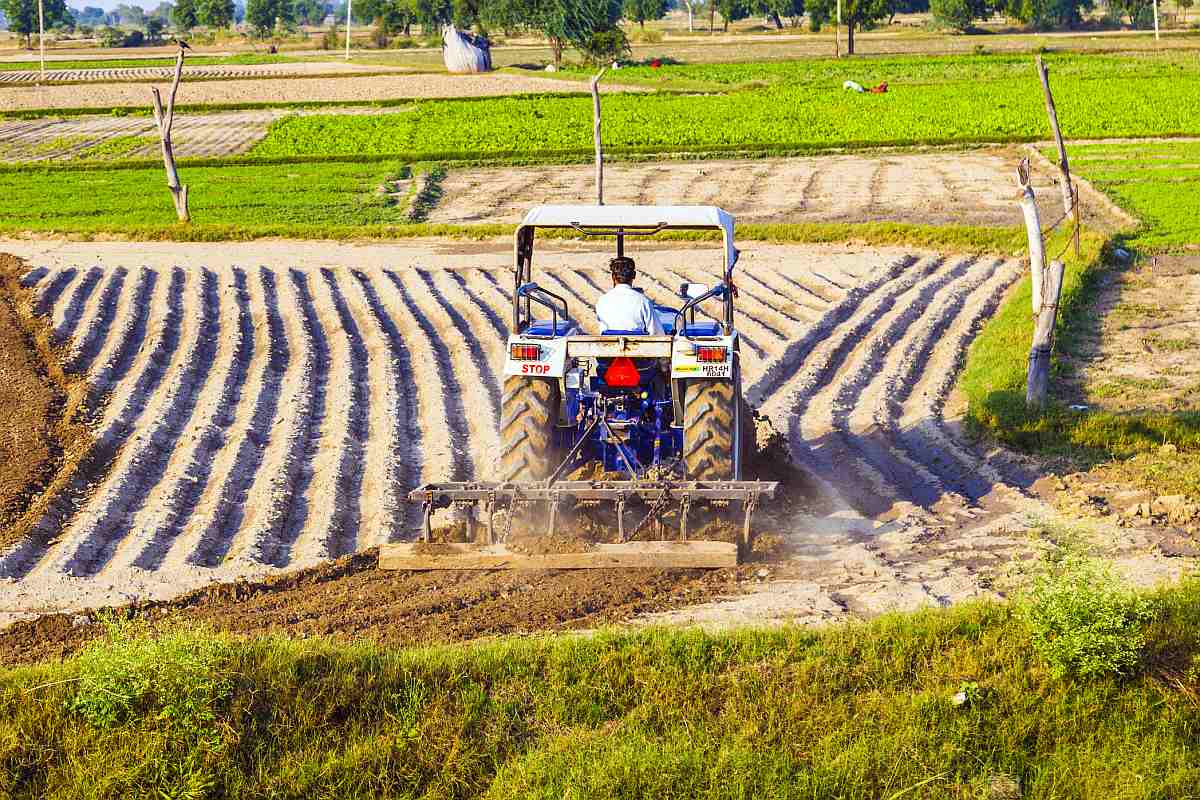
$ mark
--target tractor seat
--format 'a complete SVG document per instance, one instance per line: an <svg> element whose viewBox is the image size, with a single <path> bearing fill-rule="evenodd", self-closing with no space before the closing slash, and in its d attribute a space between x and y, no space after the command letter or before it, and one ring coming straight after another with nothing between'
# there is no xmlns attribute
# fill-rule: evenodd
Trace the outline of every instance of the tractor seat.
<svg viewBox="0 0 1200 800"><path fill-rule="evenodd" d="M575 321L568 319L559 319L556 326L554 320L534 320L524 332L524 335L535 337L555 337L569 335L576 327Z"/></svg>
<svg viewBox="0 0 1200 800"><path fill-rule="evenodd" d="M688 336L703 337L715 337L720 335L720 325L716 322L709 322L695 322L685 326L684 335Z"/></svg>

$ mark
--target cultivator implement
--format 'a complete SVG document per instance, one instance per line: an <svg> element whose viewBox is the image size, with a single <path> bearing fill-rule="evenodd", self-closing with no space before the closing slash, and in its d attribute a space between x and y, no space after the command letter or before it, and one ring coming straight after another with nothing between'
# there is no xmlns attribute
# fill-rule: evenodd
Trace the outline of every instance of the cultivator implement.
<svg viewBox="0 0 1200 800"><path fill-rule="evenodd" d="M777 482L744 481L614 480L587 481L568 480L528 482L462 482L427 484L409 493L409 501L423 505L423 525L421 542L383 546L379 565L386 569L425 570L444 569L599 568L614 567L715 568L737 565L750 546L752 515L762 500L774 497ZM576 553L521 553L509 548L507 541L515 517L539 507L545 512L545 536L553 538L558 532L565 504L614 504L616 515L616 543L599 543ZM689 539L689 513L701 506L732 507L743 516L738 543ZM482 513L468 516L475 521L471 544L440 544L432 541L432 518L434 510L450 507L474 508ZM625 525L628 505L646 509L634 526ZM662 516L677 510L677 527L669 533ZM638 539L650 530L659 537L654 540Z"/></svg>

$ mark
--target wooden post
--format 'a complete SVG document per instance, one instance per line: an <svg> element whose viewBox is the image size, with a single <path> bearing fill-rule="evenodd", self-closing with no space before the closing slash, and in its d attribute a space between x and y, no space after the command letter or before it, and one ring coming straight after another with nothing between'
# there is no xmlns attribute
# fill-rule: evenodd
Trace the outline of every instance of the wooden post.
<svg viewBox="0 0 1200 800"><path fill-rule="evenodd" d="M591 79L590 84L593 103L593 123L595 158L595 178L597 197L597 205L603 205L603 160L601 130L601 110L598 84L608 67L604 67Z"/></svg>
<svg viewBox="0 0 1200 800"><path fill-rule="evenodd" d="M835 57L840 57L840 38L841 16L841 0L837 0L837 4L835 30Z"/></svg>
<svg viewBox="0 0 1200 800"><path fill-rule="evenodd" d="M1064 274L1064 264L1059 261L1052 261L1044 274L1044 283L1041 294L1043 299L1041 307L1036 317L1032 346L1029 358L1026 403L1029 408L1041 408L1045 405L1048 389L1048 375L1053 345L1053 338L1057 312Z"/></svg>
<svg viewBox="0 0 1200 800"><path fill-rule="evenodd" d="M188 191L186 186L180 184L174 157L171 133L176 95L181 80L184 52L181 47L177 55L174 76L165 112L158 87L152 88L154 104L153 109L160 137L162 152L166 174L167 185L171 193L179 221L185 223L190 221L188 206Z"/></svg>
<svg viewBox="0 0 1200 800"><path fill-rule="evenodd" d="M1047 69L1040 55L1035 58L1039 77L1043 90L1048 117L1059 155L1059 182L1063 200L1064 212L1070 218L1074 231L1074 248L1076 257L1080 256L1079 225L1079 218L1076 193L1071 181L1067 156L1048 79Z"/></svg>
<svg viewBox="0 0 1200 800"><path fill-rule="evenodd" d="M1024 158L1018 166L1018 185L1021 192L1020 204L1026 226L1032 282L1032 314L1036 316L1040 311L1042 303L1042 288L1045 259L1040 217L1029 175L1029 158Z"/></svg>

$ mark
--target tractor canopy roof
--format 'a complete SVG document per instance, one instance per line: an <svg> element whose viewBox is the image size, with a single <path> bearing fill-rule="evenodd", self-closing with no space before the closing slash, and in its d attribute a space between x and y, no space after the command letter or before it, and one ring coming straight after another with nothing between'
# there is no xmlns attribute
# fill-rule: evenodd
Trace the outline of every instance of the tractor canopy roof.
<svg viewBox="0 0 1200 800"><path fill-rule="evenodd" d="M725 265L728 270L735 262L738 254L734 244L734 218L727 212L717 206L615 205L541 205L533 208L527 213L520 228L574 228L582 233L599 234L614 234L621 230L644 233L673 229L713 229L721 231L725 252Z"/></svg>

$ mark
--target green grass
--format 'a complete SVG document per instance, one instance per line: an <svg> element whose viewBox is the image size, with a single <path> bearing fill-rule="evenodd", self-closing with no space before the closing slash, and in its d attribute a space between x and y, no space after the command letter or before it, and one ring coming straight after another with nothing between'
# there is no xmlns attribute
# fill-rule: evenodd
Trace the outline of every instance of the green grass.
<svg viewBox="0 0 1200 800"><path fill-rule="evenodd" d="M1134 245L1145 250L1172 250L1200 244L1200 142L1143 142L1135 144L1082 145L1072 148L1070 156L1073 169L1142 221L1143 226L1130 241Z"/></svg>
<svg viewBox="0 0 1200 800"><path fill-rule="evenodd" d="M1200 589L1192 582L1155 596L1156 619L1146 627L1144 655L1126 678L1063 678L1031 648L1029 628L1009 606L974 604L816 631L802 628L710 634L678 630L514 639L472 645L396 650L361 642L208 639L192 630L148 640L125 626L74 661L0 671L0 789L6 797L50 799L123 797L322 798L987 798L987 786L1017 783L1023 799L1187 797L1200 777L1200 706L1196 701Z"/></svg>
<svg viewBox="0 0 1200 800"><path fill-rule="evenodd" d="M235 169L215 167L194 167L181 170L181 178L189 186L192 215L202 225L234 228L255 227L284 230L291 226L369 226L399 222L403 216L376 191L384 180L398 173L400 165L382 163L239 167ZM120 229L134 232L173 227L174 215L161 168L107 170L103 169L0 172L0 219L6 231L98 233Z"/></svg>

